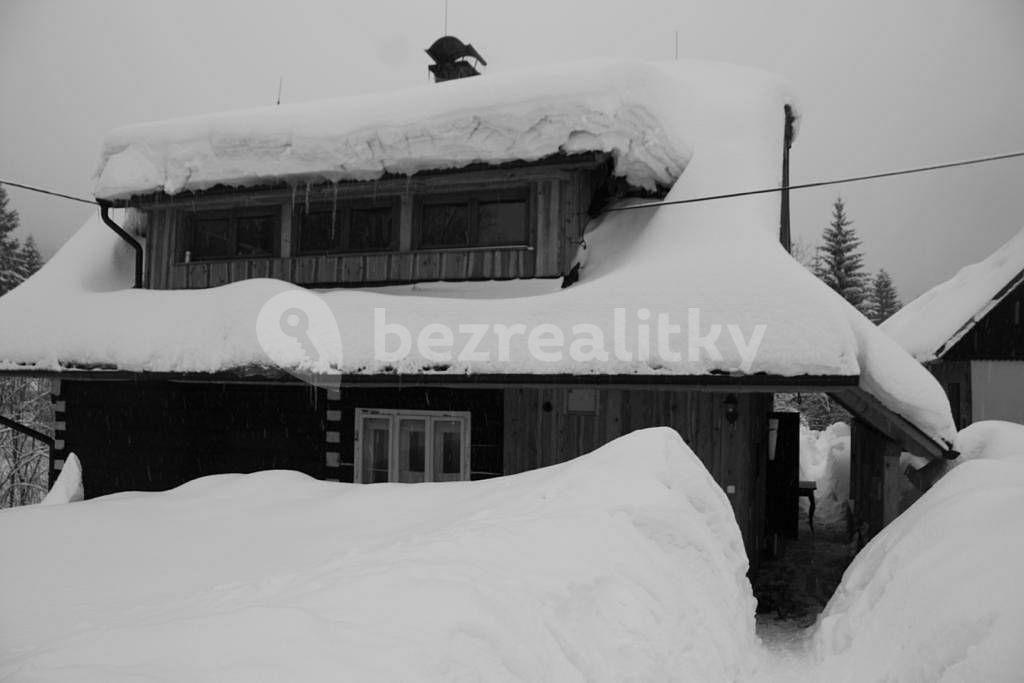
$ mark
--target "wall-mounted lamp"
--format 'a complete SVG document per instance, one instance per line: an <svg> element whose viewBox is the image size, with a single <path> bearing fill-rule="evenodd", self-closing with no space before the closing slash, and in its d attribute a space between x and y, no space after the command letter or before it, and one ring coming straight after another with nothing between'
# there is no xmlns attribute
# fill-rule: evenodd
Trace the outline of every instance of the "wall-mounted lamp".
<svg viewBox="0 0 1024 683"><path fill-rule="evenodd" d="M726 419L731 426L737 421L739 415L738 408L738 401L736 395L732 394L729 394L724 401Z"/></svg>

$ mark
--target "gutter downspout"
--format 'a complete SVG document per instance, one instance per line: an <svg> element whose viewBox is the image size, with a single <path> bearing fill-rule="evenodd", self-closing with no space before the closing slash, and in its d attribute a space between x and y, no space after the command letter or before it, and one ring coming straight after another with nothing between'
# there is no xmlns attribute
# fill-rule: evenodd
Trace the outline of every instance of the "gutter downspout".
<svg viewBox="0 0 1024 683"><path fill-rule="evenodd" d="M142 287L143 261L143 253L140 243L112 220L109 215L110 203L102 200L98 200L102 221L134 250L135 256L134 279L134 288L138 289Z"/></svg>

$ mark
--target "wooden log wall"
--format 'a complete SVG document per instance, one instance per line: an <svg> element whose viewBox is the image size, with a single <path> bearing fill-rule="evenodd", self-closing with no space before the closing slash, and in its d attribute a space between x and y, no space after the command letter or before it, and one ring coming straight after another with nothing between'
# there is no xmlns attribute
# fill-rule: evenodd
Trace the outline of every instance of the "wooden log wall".
<svg viewBox="0 0 1024 683"><path fill-rule="evenodd" d="M573 413L568 410L568 392L578 390L562 387L510 387L505 389L504 471L507 475L557 463L591 451L617 437L637 429L667 425L677 430L728 494L745 541L752 566L756 565L763 541L768 421L772 405L771 394L747 393L737 395L738 420L732 425L726 420L724 401L727 394L679 390L602 388L589 390L596 392L596 409L590 414Z"/></svg>
<svg viewBox="0 0 1024 683"><path fill-rule="evenodd" d="M65 410L64 453L75 452L82 462L85 493L88 498L126 490L166 490L201 476L232 472L251 472L269 469L292 469L317 477L324 477L324 392L313 387L196 383L104 381L66 381L61 382L61 397Z"/></svg>
<svg viewBox="0 0 1024 683"><path fill-rule="evenodd" d="M903 475L899 465L899 458L902 451L900 445L863 421L855 418L851 427L851 452L850 497L854 502L855 519L863 526L861 539L864 543L876 534L900 513L901 482Z"/></svg>
<svg viewBox="0 0 1024 683"><path fill-rule="evenodd" d="M524 181L529 187L531 245L527 246L430 250L412 250L413 213L410 209L416 195L407 184L369 185L361 191L377 197L389 191L401 194L400 250L387 252L311 255L294 254L298 229L291 224L292 208L305 198L271 192L235 201L243 206L275 204L282 208L282 232L277 256L184 263L187 215L196 209L225 207L225 198L144 207L147 225L146 254L147 287L154 289L189 289L213 287L244 279L269 277L309 286L346 286L442 280L476 280L556 277L564 274L587 220L586 214L593 188L601 179L592 167L567 171L547 170L544 177L529 177ZM508 172L499 177L485 172L450 186L461 191L484 190L510 184ZM421 193L445 192L449 187L442 178L416 186ZM347 187L340 199L361 197L353 188Z"/></svg>
<svg viewBox="0 0 1024 683"><path fill-rule="evenodd" d="M961 429L971 424L973 420L971 362L964 360L959 361L941 360L925 364L942 386L950 402L952 412L957 428Z"/></svg>

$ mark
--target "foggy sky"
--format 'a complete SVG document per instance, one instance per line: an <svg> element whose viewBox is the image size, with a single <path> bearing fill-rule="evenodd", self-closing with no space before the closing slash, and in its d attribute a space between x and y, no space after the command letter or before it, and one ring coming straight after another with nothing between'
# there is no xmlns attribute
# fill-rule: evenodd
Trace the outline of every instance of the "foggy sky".
<svg viewBox="0 0 1024 683"><path fill-rule="evenodd" d="M1024 149L1024 0L773 1L736 2L553 0L449 0L448 32L474 44L490 62L489 71L598 56L672 59L677 29L680 57L713 59L760 67L787 77L799 95L803 122L792 154L793 183ZM300 3L106 0L93 1L0 0L0 177L90 197L102 135L122 124L274 103L281 76L285 103L408 86L427 82L425 47L443 33L443 0L352 2L333 0ZM1024 159L918 176L798 192L792 197L794 237L814 244L827 223L832 201L840 191L861 237L868 268L890 270L905 301L990 252L1024 226ZM22 214L23 235L33 233L48 256L89 216L90 207L8 188L11 204Z"/></svg>

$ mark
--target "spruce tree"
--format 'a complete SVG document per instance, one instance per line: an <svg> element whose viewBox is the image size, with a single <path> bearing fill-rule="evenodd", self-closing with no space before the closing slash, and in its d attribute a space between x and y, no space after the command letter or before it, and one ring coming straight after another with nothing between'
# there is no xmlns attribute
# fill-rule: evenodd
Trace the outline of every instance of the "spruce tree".
<svg viewBox="0 0 1024 683"><path fill-rule="evenodd" d="M841 196L834 202L832 220L823 233L823 244L819 248L819 257L816 269L816 275L853 305L863 310L866 303L867 275L864 271L862 254L859 249L860 241L847 216Z"/></svg>
<svg viewBox="0 0 1024 683"><path fill-rule="evenodd" d="M868 310L868 316L875 324L880 324L896 312L902 307L897 290L890 276L885 269L881 269L873 279L868 298L869 303Z"/></svg>
<svg viewBox="0 0 1024 683"><path fill-rule="evenodd" d="M29 235L21 247L19 255L19 266L22 279L26 279L36 272L42 265L43 261L37 247L33 236Z"/></svg>
<svg viewBox="0 0 1024 683"><path fill-rule="evenodd" d="M19 226L19 217L16 211L8 208L9 200L5 188L0 184L0 295L5 293L21 282L20 253L20 246L18 240L12 236L13 231Z"/></svg>

